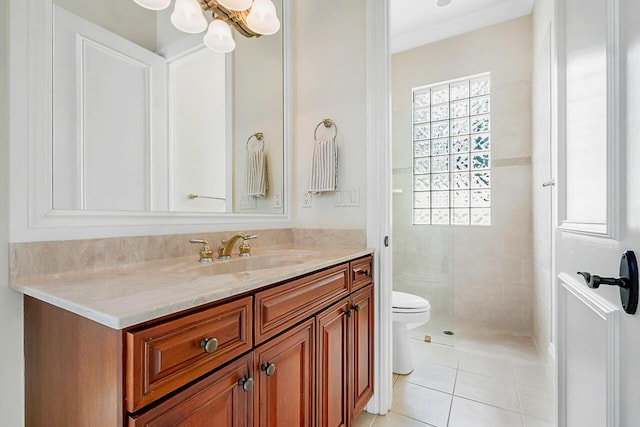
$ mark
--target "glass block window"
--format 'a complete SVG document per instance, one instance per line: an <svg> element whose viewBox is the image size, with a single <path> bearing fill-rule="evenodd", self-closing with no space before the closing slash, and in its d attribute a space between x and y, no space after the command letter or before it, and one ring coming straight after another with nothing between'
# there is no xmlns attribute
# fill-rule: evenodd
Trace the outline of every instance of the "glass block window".
<svg viewBox="0 0 640 427"><path fill-rule="evenodd" d="M417 225L490 225L491 215L491 126L490 73L412 89L413 101L413 223Z"/></svg>

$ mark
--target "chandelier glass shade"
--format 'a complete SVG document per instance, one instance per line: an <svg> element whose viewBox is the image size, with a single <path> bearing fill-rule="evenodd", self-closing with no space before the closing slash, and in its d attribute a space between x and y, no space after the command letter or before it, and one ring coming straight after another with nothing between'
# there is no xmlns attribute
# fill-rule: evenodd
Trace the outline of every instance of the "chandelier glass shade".
<svg viewBox="0 0 640 427"><path fill-rule="evenodd" d="M175 5L170 20L176 28L186 33L195 34L201 33L207 30L203 40L204 44L209 48L217 52L226 53L233 51L236 45L231 32L231 26L244 37L258 37L277 33L281 26L273 0L175 0ZM168 8L172 0L132 0L139 5L150 10L162 10ZM208 25L204 13L209 11L212 15L213 19Z"/></svg>

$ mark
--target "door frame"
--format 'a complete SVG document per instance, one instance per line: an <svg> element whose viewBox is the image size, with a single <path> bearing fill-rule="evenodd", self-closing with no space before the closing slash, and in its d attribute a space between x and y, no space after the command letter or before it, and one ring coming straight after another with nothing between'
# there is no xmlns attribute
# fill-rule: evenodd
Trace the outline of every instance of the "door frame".
<svg viewBox="0 0 640 427"><path fill-rule="evenodd" d="M366 167L367 187L366 201L367 223L367 246L375 249L374 260L375 293L374 304L374 375L375 393L365 409L370 413L386 414L392 404L392 334L391 321L392 271L391 246L385 246L385 238L390 235L391 227L391 154L390 113L390 57L388 24L389 20L389 0L366 0L366 54L367 134Z"/></svg>

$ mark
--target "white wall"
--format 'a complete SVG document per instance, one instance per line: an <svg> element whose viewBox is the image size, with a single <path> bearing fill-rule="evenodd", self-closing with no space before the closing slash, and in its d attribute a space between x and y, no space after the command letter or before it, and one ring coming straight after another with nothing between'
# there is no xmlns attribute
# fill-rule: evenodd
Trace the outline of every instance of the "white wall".
<svg viewBox="0 0 640 427"><path fill-rule="evenodd" d="M296 227L332 228L366 228L365 194L366 190L366 77L365 0L352 1L328 0L323 2L291 1L293 8L293 132L292 138L293 152L293 219ZM308 187L309 171L313 145L313 130L323 118L332 118L339 128L338 142L339 158L338 186L344 189L360 189L360 207L333 207L333 193L324 193L313 197L311 208L302 208L303 196Z"/></svg>
<svg viewBox="0 0 640 427"><path fill-rule="evenodd" d="M553 177L551 161L550 118L549 104L550 98L549 75L551 71L548 67L553 64L549 49L553 49L553 30L552 23L555 3L551 0L538 0L535 4L533 14L533 64L534 76L532 84L532 128L533 132L532 149L533 241L533 275L534 285L532 326L534 340L541 354L547 354L547 349L552 340L552 307L551 236L552 218L551 205L552 189L542 188L541 183Z"/></svg>
<svg viewBox="0 0 640 427"><path fill-rule="evenodd" d="M0 402L0 425L5 426L17 427L24 424L24 377L23 344L22 295L8 288L8 282L9 203L9 195L9 129L8 123L9 81L8 58L9 0L0 0L0 201L0 269L0 344Z"/></svg>
<svg viewBox="0 0 640 427"><path fill-rule="evenodd" d="M423 295L432 301L433 315L454 316L456 328L460 333L465 325L482 326L491 330L522 334L531 333L532 286L531 273L532 242L531 229L531 106L530 95L531 73L531 20L528 16L392 55L392 121L394 188L402 189L403 193L393 195L394 288ZM492 225L487 227L445 226L412 226L412 103L411 88L477 74L491 72L491 148L492 188L491 193Z"/></svg>

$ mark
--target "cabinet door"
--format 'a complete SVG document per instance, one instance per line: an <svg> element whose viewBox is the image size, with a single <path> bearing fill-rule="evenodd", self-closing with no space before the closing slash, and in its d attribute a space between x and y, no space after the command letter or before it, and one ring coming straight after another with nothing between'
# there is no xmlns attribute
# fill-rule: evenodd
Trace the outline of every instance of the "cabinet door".
<svg viewBox="0 0 640 427"><path fill-rule="evenodd" d="M349 335L348 331L351 320L351 314L349 300L345 300L326 310L317 316L317 379L318 383L317 394L317 427L347 427L350 416L350 407L348 391L348 357L351 352L349 348Z"/></svg>
<svg viewBox="0 0 640 427"><path fill-rule="evenodd" d="M373 327L374 319L373 286L369 285L361 291L353 294L352 299L353 320L350 339L353 343L353 352L350 360L351 364L350 369L351 376L350 381L350 390L353 407L352 419L358 416L373 394L373 351L374 331Z"/></svg>
<svg viewBox="0 0 640 427"><path fill-rule="evenodd" d="M314 352L315 340L315 327L314 318L309 320L257 348L254 353L257 391L258 395L255 408L255 427L313 427L314 411L313 399L315 387L315 356Z"/></svg>
<svg viewBox="0 0 640 427"><path fill-rule="evenodd" d="M253 356L250 354L237 360L150 410L136 417L129 417L129 427L172 427L176 426L187 427L205 426L228 427L251 427L253 423L253 409L254 395L252 375L253 369Z"/></svg>

